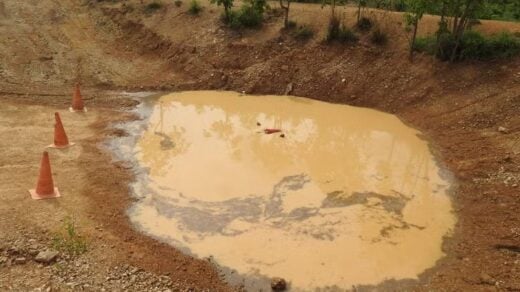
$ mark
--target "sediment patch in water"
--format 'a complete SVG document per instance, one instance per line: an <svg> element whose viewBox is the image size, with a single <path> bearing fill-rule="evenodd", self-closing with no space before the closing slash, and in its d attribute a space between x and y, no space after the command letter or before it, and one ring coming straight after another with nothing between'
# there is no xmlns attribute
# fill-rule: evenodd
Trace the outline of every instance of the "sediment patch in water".
<svg viewBox="0 0 520 292"><path fill-rule="evenodd" d="M328 287L350 288L354 285L375 285L389 279L415 279L444 255L441 248L443 237L449 234L455 223L451 201L447 193L450 183L445 172L440 169L426 141L418 137L419 132L406 126L395 116L368 109L325 103L303 98L278 96L247 96L231 92L198 91L175 93L160 97L152 106L146 129L136 144L134 151L140 166L146 169L135 189L140 199L130 211L130 218L140 229L200 258L211 257L220 265L249 279L280 277L287 279L294 290L311 290ZM281 133L265 134L264 129L281 129ZM251 285L262 286L263 282L248 281Z"/></svg>

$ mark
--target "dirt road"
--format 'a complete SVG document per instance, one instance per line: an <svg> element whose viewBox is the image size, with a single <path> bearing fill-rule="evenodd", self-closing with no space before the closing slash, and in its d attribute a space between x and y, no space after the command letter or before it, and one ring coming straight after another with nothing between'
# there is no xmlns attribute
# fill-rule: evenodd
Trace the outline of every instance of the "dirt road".
<svg viewBox="0 0 520 292"><path fill-rule="evenodd" d="M412 64L406 61L405 33L400 25L400 15L377 15L381 25L388 29L391 43L382 48L369 44L367 35L362 35L360 44L349 47L329 46L321 42L327 10L311 5L295 5L293 16L299 23L311 22L316 31L314 39L306 43L299 42L279 30L282 20L274 15L260 31L231 32L218 24L220 9L205 3L201 17L194 17L186 13L187 3L179 8L169 3L154 13L146 13L138 1L127 1L126 5L85 1L81 4L59 1L24 1L6 0L0 5L0 133L0 276L0 289L23 291L35 288L63 290L133 290L230 290L208 261L192 259L165 245L136 233L129 224L125 212L130 200L128 184L133 179L128 165L112 163L110 155L99 144L109 137L126 133L109 128L109 123L134 118L127 111L138 103L111 90L127 89L140 90L226 89L261 94L282 94L291 83L294 95L375 108L396 114L406 122L423 131L437 152L457 178L458 186L453 195L458 221L454 237L446 240L444 248L448 256L416 281L384 284L383 288L423 290L520 290L520 79L520 59L484 63L478 62L451 65L437 62L426 56L418 56ZM60 111L70 139L79 145L65 152L50 151L54 177L64 197L54 202L32 201L26 191L35 184L42 147L52 142L52 118L55 111ZM34 254L51 246L54 233L62 229L62 221L71 214L75 217L79 230L89 241L87 253L75 258L62 255L57 264L47 266L33 262ZM73 83L78 79L82 81L89 113L76 115L67 112ZM506 29L520 32L520 24L484 21L479 30L490 33ZM423 26L426 32L436 20L427 17ZM353 11L346 9L347 20L351 20Z"/></svg>

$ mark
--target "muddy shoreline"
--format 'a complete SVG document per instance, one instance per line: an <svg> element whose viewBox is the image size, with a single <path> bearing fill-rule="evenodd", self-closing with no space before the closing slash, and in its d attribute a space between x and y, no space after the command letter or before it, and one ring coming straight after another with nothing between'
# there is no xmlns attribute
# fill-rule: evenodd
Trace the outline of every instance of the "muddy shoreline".
<svg viewBox="0 0 520 292"><path fill-rule="evenodd" d="M137 107L141 117L138 120L117 126L118 128L130 134L129 137L114 138L111 143L107 143L110 149L115 152L115 156L122 160L126 163L133 166L133 170L136 181L131 188L137 201L145 198L140 195L145 195L150 192L154 191L145 189L150 170L141 168L137 169L135 166L139 164L133 151L135 143L134 137L142 135L145 127L149 127L148 120L150 117L150 107L155 101L157 94L149 97L145 97L141 99L141 104ZM261 282L267 282L267 287L270 280L264 277L264 281L255 281L254 277L251 278L242 276L226 268L224 274L228 282L235 284L245 281L247 289L262 289L259 287L266 286ZM161 241L168 242L167 238L160 238L150 235ZM439 170L441 175L446 176L447 170ZM128 215L132 214L133 207L128 210ZM117 145L124 145L123 150ZM133 226L138 229L144 227ZM404 281L394 281L399 283ZM368 110L367 114L372 112ZM405 179L403 176L403 185ZM364 110L360 108L359 111ZM223 268L218 269L222 271ZM218 94L224 94L223 92Z"/></svg>
<svg viewBox="0 0 520 292"><path fill-rule="evenodd" d="M461 223L458 222L452 236L445 239L443 245L443 251L447 254L435 266L427 270L419 276L419 280L388 280L376 286L360 286L356 288L362 291L369 291L375 289L391 290L398 289L421 289L429 290L431 284L432 278L444 277L444 272L449 265L453 265L453 262L466 261L468 259L460 256L461 234L465 230L460 227ZM109 227L123 237L130 235L136 245L143 246L150 243L155 249L159 247L159 252L146 255L157 260L144 261L129 261L146 269L151 269L159 273L167 273L175 269L175 264L170 263L163 258L175 258L181 257L184 260L198 262L208 266L211 271L216 267L214 263L208 263L202 260L195 260L190 257L183 254L169 245L151 238L138 232L129 222L125 216L124 220L114 224L110 224ZM393 113L408 124L415 128L421 130L435 154L441 165L446 165L450 171L457 177L459 175L457 170L451 166L453 162L440 143L434 140L438 130L425 127L420 127L421 123L414 122L406 119L406 114L399 113ZM460 190L466 182L455 179L450 192L453 196L453 203L457 211L456 216L464 222L464 215L461 206L465 204L461 199L460 194ZM122 198L118 203L122 206L119 212L124 212L126 217L126 211L131 204L132 199L126 198ZM129 176L125 180L129 185L135 180L129 169L123 171ZM137 118L133 117L128 119L118 119L117 123L134 120ZM93 209L105 199L99 198L95 204L93 204ZM474 283L478 283L480 275L478 275ZM194 272L188 270L190 275ZM111 127L105 123L104 126ZM110 153L105 153L105 155L110 155ZM208 286L214 288L218 286ZM131 192L127 190L127 194ZM201 283L197 283L196 287Z"/></svg>

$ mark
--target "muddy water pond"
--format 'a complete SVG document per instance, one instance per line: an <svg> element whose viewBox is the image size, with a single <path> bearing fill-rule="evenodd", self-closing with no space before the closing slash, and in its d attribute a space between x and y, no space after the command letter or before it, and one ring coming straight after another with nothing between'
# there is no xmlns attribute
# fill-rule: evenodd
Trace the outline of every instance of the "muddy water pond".
<svg viewBox="0 0 520 292"><path fill-rule="evenodd" d="M368 109L326 103L304 98L281 96L251 96L230 92L198 91L174 93L162 96L149 107L145 128L136 142L133 151L140 167L146 170L140 177L135 188L139 199L129 212L131 220L141 230L199 258L210 258L229 275L237 275L248 288L270 287L265 278L284 277L294 291L324 288L349 288L360 285L377 285L387 280L415 279L444 256L442 245L444 237L449 235L455 223L449 191L451 178L438 164L428 144L417 131L405 125L396 116ZM276 129L282 132L269 133Z"/></svg>

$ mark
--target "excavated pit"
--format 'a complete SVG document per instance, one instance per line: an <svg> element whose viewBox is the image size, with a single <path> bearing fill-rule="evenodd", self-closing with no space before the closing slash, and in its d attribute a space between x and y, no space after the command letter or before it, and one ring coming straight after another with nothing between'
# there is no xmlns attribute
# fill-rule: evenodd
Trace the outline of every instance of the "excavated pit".
<svg viewBox="0 0 520 292"><path fill-rule="evenodd" d="M139 166L133 188L137 201L129 211L130 219L139 230L164 241L198 258L208 258L216 263L232 281L240 283L251 289L269 288L269 277L282 277L289 281L292 290L343 289L361 285L377 285L387 280L415 279L444 256L441 243L451 232L456 222L449 193L452 176L437 163L428 144L417 131L405 125L395 116L369 109L326 103L298 97L241 95L233 92L207 91L195 91L169 94L148 100L137 110L144 118L140 121L122 126L133 135L110 144L120 157L133 161ZM266 134L265 129L281 129L278 133ZM121 144L133 145L122 149Z"/></svg>

